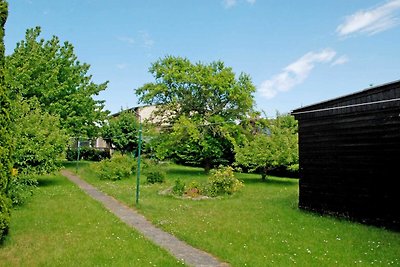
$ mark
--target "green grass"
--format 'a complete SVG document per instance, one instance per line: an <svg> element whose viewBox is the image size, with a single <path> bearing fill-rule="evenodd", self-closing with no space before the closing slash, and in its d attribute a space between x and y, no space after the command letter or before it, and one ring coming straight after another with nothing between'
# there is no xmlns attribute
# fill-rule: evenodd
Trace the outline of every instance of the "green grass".
<svg viewBox="0 0 400 267"><path fill-rule="evenodd" d="M0 266L181 266L183 265L165 251L145 239L138 233L127 226L116 217L105 209L97 202L93 200L65 178L57 174L57 176L47 176L39 178L39 187L35 191L34 195L26 205L13 210L10 233L5 242L0 248Z"/></svg>
<svg viewBox="0 0 400 267"><path fill-rule="evenodd" d="M160 190L169 186L178 178L188 181L194 180L203 181L207 178L200 169L172 165L169 169L167 181L164 185L144 185L145 177L141 176L140 203L138 210L158 226L194 246L211 253L235 266L354 266L375 266L400 265L400 234L383 229L314 214L302 211L297 208L298 194L298 180L272 177L268 182L262 182L258 175L244 174L236 174L245 184L244 190L234 196L210 200L186 200L158 194ZM135 178L115 182L101 181L90 171L90 165L80 168L80 176L103 191L134 207L135 191Z"/></svg>

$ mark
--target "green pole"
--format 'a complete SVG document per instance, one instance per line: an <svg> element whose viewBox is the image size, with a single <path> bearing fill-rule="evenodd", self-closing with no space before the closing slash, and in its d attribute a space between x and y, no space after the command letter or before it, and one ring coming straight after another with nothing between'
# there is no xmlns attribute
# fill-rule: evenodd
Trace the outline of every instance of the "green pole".
<svg viewBox="0 0 400 267"><path fill-rule="evenodd" d="M139 192L140 174L140 170L141 152L142 134L142 127L141 118L139 122L138 140L138 157L137 162L138 160L137 170L136 187L136 205L140 204L139 203Z"/></svg>
<svg viewBox="0 0 400 267"><path fill-rule="evenodd" d="M80 158L80 136L77 141L77 156L76 169L76 173L78 173L78 165Z"/></svg>

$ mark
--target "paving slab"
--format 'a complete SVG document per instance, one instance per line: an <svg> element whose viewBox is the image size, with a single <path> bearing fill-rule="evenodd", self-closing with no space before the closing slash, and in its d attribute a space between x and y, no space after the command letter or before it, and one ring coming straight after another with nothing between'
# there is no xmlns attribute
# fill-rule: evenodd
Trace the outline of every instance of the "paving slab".
<svg viewBox="0 0 400 267"><path fill-rule="evenodd" d="M81 178L72 172L67 170L62 170L61 174L77 185L90 196L104 205L109 211L113 213L129 226L135 229L148 239L170 252L173 256L191 266L200 267L211 267L215 266L222 267L226 267L230 266L229 264L221 261L212 255L203 251L193 247L178 239L174 236L156 227L152 224L142 215L135 210L131 208L112 197L107 195L81 179Z"/></svg>

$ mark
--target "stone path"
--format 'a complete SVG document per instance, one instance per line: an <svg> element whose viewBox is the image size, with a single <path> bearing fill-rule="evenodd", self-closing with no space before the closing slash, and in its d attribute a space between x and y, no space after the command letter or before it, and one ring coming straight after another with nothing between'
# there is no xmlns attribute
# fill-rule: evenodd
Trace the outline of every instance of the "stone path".
<svg viewBox="0 0 400 267"><path fill-rule="evenodd" d="M113 213L128 225L137 230L147 238L156 244L168 251L178 259L191 266L197 266L201 267L212 266L226 267L230 265L220 261L213 256L205 252L195 248L178 239L174 236L161 230L150 223L144 216L113 198L101 192L91 185L87 183L71 172L66 170L62 170L61 174L77 185L90 196L104 205L107 209Z"/></svg>

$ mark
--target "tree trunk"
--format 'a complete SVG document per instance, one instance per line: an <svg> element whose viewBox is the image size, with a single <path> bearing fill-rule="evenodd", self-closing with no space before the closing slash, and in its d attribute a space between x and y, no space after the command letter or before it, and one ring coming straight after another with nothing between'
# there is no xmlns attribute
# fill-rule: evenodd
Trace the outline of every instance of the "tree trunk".
<svg viewBox="0 0 400 267"><path fill-rule="evenodd" d="M203 164L204 170L206 174L210 174L209 173L212 167L211 161L210 161L206 159Z"/></svg>
<svg viewBox="0 0 400 267"><path fill-rule="evenodd" d="M264 166L262 169L262 175L261 173L262 179L262 181L266 181L267 179L267 170L268 170L267 166Z"/></svg>

